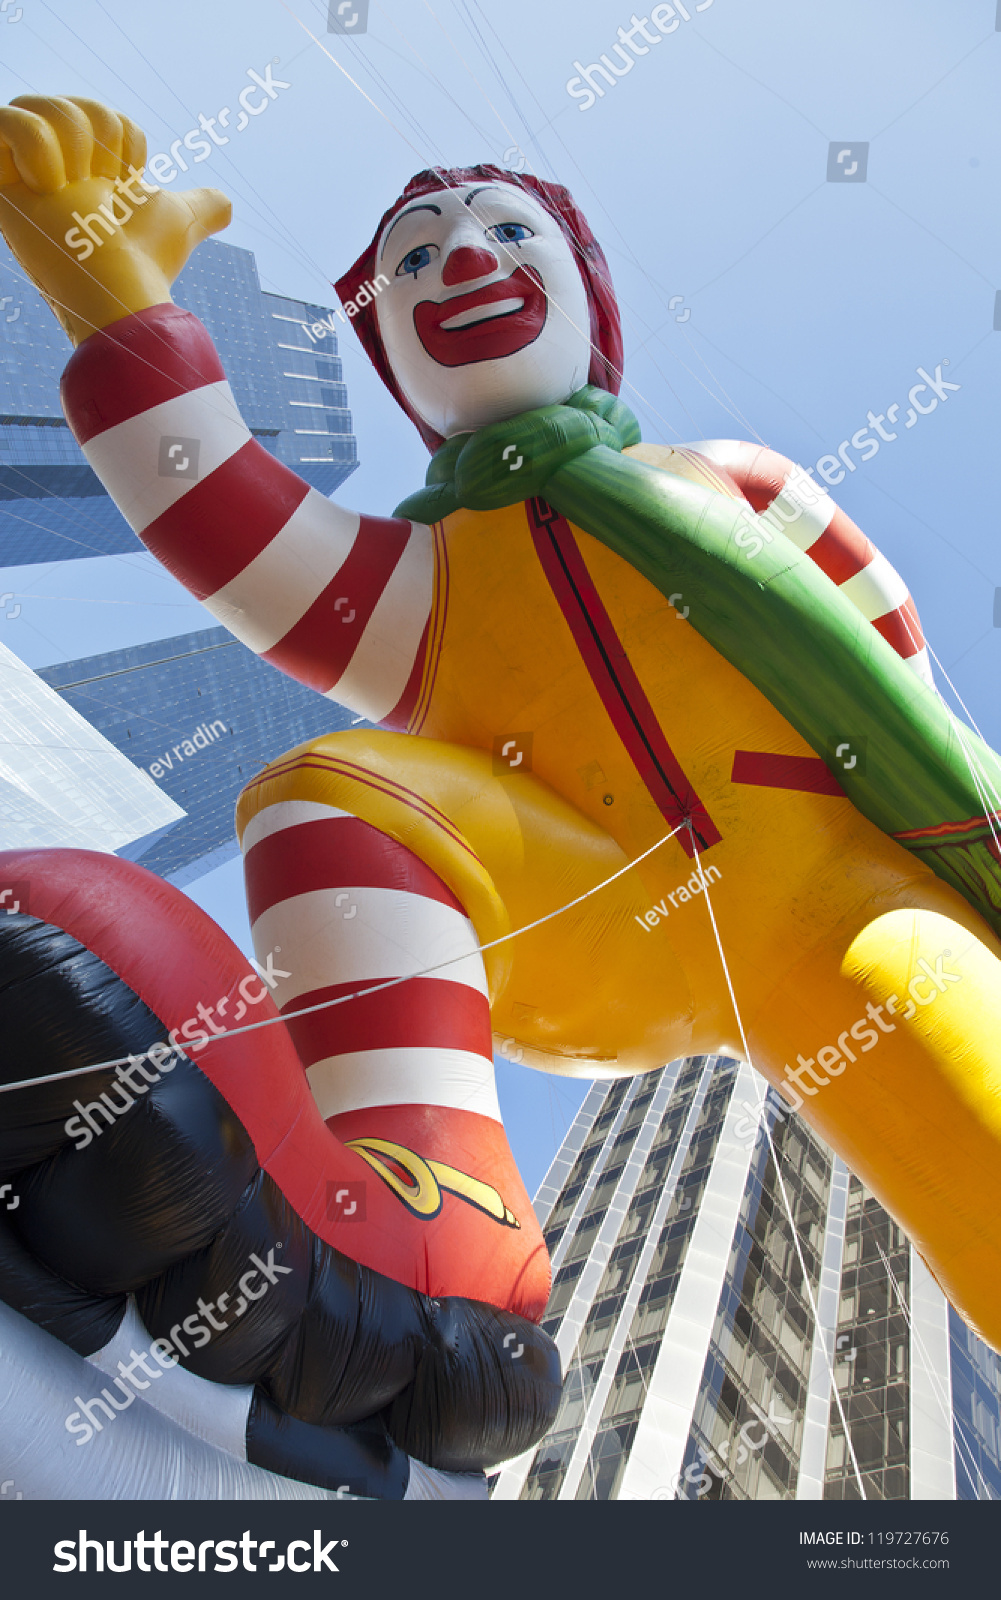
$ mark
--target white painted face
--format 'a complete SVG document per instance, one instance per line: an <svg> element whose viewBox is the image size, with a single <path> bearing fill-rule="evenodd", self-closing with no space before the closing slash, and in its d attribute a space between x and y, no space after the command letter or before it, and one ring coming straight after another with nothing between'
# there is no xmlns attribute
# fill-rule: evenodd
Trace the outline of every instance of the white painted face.
<svg viewBox="0 0 1001 1600"><path fill-rule="evenodd" d="M440 191L417 199L400 210L381 235L376 269L391 280L375 302L379 328L392 372L414 410L445 438L545 405L561 402L587 382L591 356L588 302L580 272L558 222L540 205L514 185L499 182Z"/></svg>

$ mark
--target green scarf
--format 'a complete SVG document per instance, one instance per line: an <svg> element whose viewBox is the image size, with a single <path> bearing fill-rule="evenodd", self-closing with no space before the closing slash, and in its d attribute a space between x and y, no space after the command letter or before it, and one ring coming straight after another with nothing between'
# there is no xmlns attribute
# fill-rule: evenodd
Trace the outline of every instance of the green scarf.
<svg viewBox="0 0 1001 1600"><path fill-rule="evenodd" d="M973 731L962 725L809 558L786 538L777 538L750 559L734 538L746 524L747 505L621 454L640 439L638 423L621 400L588 386L568 400L449 440L432 458L425 487L402 502L395 514L425 523L437 522L459 507L488 512L537 496L625 559L665 596L682 593L691 625L759 690L828 764L842 741L860 755L853 770L834 769L837 780L862 814L905 846L960 892L1001 936L1001 872L986 811L996 812L1001 794L1001 760Z"/></svg>

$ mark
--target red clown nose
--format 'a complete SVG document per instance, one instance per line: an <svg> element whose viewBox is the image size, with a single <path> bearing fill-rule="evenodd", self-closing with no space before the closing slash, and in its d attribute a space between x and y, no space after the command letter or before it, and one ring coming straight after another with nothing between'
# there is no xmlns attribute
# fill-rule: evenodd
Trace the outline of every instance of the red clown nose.
<svg viewBox="0 0 1001 1600"><path fill-rule="evenodd" d="M592 357L587 381L616 395L621 385L623 351L620 318L607 261L586 220L566 188L526 174L515 174L488 163L468 168L432 168L415 175L381 219L369 246L334 286L343 304L347 305L375 275L377 246L384 230L399 210L415 199L447 189L487 182L507 183L531 196L557 221L573 253L585 287L589 308ZM445 440L418 415L404 396L393 374L380 333L374 302L370 297L351 319L358 337L390 393L416 426L431 452L436 451ZM463 256L487 257L488 252L464 248L453 252L445 267L445 283L465 282L496 269L478 260L474 272Z"/></svg>

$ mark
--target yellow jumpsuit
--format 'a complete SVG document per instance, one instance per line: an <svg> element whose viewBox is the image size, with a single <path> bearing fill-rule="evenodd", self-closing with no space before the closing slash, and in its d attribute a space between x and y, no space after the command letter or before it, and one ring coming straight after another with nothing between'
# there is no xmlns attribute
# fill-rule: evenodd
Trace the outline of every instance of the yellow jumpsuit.
<svg viewBox="0 0 1001 1600"><path fill-rule="evenodd" d="M692 846L684 802L673 816L643 775L602 690L600 649L590 667L568 618L568 604L544 572L526 504L488 513L456 511L435 528L436 585L424 674L407 732L354 730L325 736L275 762L243 792L238 831L264 806L291 798L340 806L408 845L452 887L475 926L485 951L495 1035L514 1042L528 1064L588 1078L642 1072L691 1052L743 1055L788 1097L904 1227L948 1296L988 1342L1001 1347L1001 1068L1001 949L985 923L956 892L862 816L845 796L740 780L735 754L814 757L784 717L686 621L683 595L670 602L625 561L580 529L569 529L605 619L635 681L716 841ZM613 876L680 825L676 836L577 906L517 934Z"/></svg>

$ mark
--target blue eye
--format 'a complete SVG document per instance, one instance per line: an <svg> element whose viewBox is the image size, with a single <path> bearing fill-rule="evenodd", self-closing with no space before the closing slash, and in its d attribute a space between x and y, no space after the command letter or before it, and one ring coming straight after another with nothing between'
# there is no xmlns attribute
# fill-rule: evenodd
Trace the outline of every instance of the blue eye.
<svg viewBox="0 0 1001 1600"><path fill-rule="evenodd" d="M517 243L534 236L533 230L521 224L513 223L495 225L487 230L487 235L504 244Z"/></svg>
<svg viewBox="0 0 1001 1600"><path fill-rule="evenodd" d="M411 274L416 278L417 273L431 262L433 258L439 254L438 247L432 244L427 244L415 248L405 256L396 269L396 275L401 276Z"/></svg>

